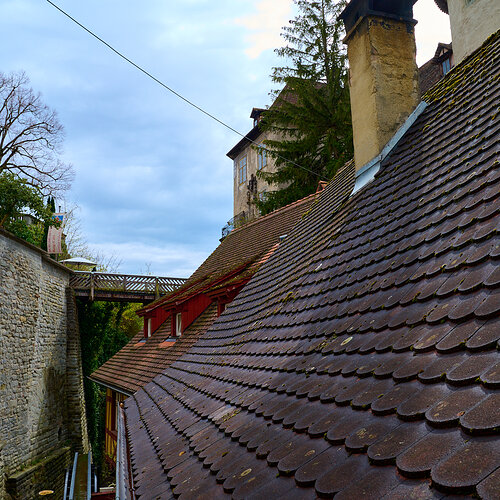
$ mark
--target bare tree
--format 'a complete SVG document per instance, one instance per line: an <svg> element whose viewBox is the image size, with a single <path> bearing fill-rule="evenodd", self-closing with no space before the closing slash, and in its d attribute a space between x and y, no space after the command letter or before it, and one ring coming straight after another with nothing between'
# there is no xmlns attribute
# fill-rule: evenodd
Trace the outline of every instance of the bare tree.
<svg viewBox="0 0 500 500"><path fill-rule="evenodd" d="M9 74L0 73L0 173L8 170L25 179L28 184L35 187L45 194L49 194L67 189L73 178L73 173L71 165L63 163L59 158L64 134L63 128L58 119L57 114L42 102L40 95L35 93L29 85L29 78L22 72Z"/></svg>
<svg viewBox="0 0 500 500"><path fill-rule="evenodd" d="M63 202L65 206L64 211L66 215L63 227L63 232L65 236L66 253L61 258L78 257L84 257L96 263L97 271L102 272L117 273L123 261L115 254L108 254L100 252L91 248L85 238L79 214L81 208L74 204L67 204Z"/></svg>

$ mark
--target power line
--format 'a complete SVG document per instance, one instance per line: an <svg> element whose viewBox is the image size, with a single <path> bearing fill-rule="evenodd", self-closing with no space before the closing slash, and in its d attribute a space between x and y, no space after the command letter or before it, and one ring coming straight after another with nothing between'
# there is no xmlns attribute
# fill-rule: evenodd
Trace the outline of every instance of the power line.
<svg viewBox="0 0 500 500"><path fill-rule="evenodd" d="M285 161L318 177L321 177L318 173L311 170L268 149L259 144L213 115L191 101L164 83L142 67L137 64L89 29L50 0L46 0L47 2L64 15L93 37L103 44L121 58L143 73L164 88L188 104L212 119L221 125L245 139L256 146L269 152L273 155Z"/></svg>

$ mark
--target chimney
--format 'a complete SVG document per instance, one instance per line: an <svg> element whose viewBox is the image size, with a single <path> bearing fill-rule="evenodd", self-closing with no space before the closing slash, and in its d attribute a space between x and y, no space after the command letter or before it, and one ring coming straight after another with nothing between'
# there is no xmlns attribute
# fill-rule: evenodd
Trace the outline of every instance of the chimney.
<svg viewBox="0 0 500 500"><path fill-rule="evenodd" d="M414 31L413 5L417 0L352 0L347 6L340 16L345 25L347 35L343 42L347 44L350 72L350 92L356 171L360 169L368 162L380 154L386 144L417 106L420 100Z"/></svg>
<svg viewBox="0 0 500 500"><path fill-rule="evenodd" d="M460 1L436 0L435 1L439 8L449 15L452 38L454 59L456 64L460 63L465 57L481 46L486 39L500 28L500 2L497 0L464 0Z"/></svg>

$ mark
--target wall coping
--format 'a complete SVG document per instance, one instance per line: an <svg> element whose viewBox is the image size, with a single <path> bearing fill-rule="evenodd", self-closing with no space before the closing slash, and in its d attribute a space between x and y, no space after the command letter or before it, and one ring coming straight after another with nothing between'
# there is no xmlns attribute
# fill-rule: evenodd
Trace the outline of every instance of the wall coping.
<svg viewBox="0 0 500 500"><path fill-rule="evenodd" d="M12 240L36 252L40 255L43 260L52 265L73 275L73 270L72 270L50 257L50 255L44 250L20 238L0 227L0 235Z"/></svg>
<svg viewBox="0 0 500 500"><path fill-rule="evenodd" d="M7 479L9 481L18 481L24 477L28 476L38 469L44 466L63 455L69 451L71 451L71 446L66 446L60 448L54 452L37 462L33 465L26 468L14 474L8 476Z"/></svg>

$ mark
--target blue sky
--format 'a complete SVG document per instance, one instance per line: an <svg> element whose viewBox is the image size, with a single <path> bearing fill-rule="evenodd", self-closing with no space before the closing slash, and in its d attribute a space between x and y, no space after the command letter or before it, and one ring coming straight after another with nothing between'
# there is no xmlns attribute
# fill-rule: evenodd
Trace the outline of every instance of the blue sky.
<svg viewBox="0 0 500 500"><path fill-rule="evenodd" d="M181 101L119 58L45 2L38 0L0 0L0 45L2 49L0 72L24 70L30 78L32 87L42 93L43 101L57 111L66 133L63 159L72 164L76 174L71 191L66 196L68 206L78 205L82 232L91 249L105 256L114 255L121 263L119 271L129 273L151 272L156 275L188 277L219 243L220 229L232 215L232 162L224 155L240 138ZM270 104L268 93L274 87L269 77L272 66L279 64L272 49L280 44L280 29L293 15L292 0L171 0L139 2L130 0L84 1L56 0L59 6L162 81L242 133L251 129L250 110ZM439 11L432 0L419 0L414 9L417 26L417 62L421 64L432 57L438 41L450 42L448 17Z"/></svg>

